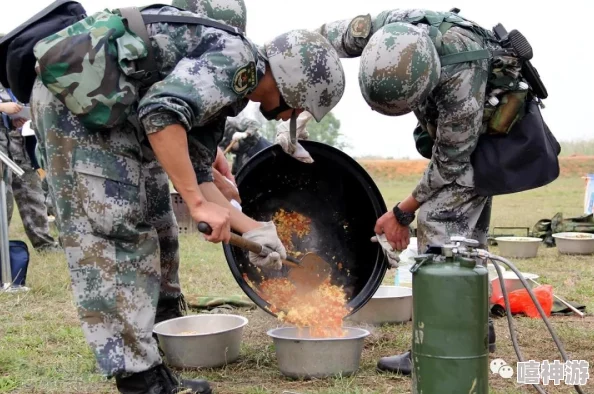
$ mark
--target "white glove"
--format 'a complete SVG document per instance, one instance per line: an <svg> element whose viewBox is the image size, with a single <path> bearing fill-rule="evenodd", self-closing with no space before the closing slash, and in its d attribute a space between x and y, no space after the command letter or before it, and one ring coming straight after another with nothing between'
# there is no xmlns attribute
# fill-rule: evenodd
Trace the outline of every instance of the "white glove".
<svg viewBox="0 0 594 394"><path fill-rule="evenodd" d="M249 231L243 234L242 237L246 239L257 243L272 250L272 252L265 257L259 255L252 252L249 253L250 262L256 266L261 267L267 267L276 270L280 270L282 267L282 263L281 258L286 259L287 255L286 250L278 236L274 222L264 222L262 227Z"/></svg>
<svg viewBox="0 0 594 394"><path fill-rule="evenodd" d="M232 137L232 141L239 141L248 137L248 133L246 132L235 132Z"/></svg>
<svg viewBox="0 0 594 394"><path fill-rule="evenodd" d="M297 139L303 140L307 140L309 138L309 134L306 128L307 123L314 117L308 112L304 110L298 117L296 121L296 126L297 134L296 132ZM287 135L288 138L290 131L290 120L286 121L283 121L278 124L276 128L277 134L282 133Z"/></svg>
<svg viewBox="0 0 594 394"><path fill-rule="evenodd" d="M313 163L313 160L308 152L297 141L295 145L291 144L290 135L290 120L278 123L276 130L277 132L275 142L281 146L284 152L290 155L300 161L309 164ZM297 117L296 126L297 131L296 135L298 140L307 140L309 136L305 126L313 117L309 112L304 112Z"/></svg>
<svg viewBox="0 0 594 394"><path fill-rule="evenodd" d="M298 142L294 145L291 143L289 133L285 135L277 135L276 142L278 144L282 147L283 151L299 161L309 164L313 163L313 160L308 152L304 149L302 145Z"/></svg>
<svg viewBox="0 0 594 394"><path fill-rule="evenodd" d="M400 261L399 257L396 251L392 247L387 240L385 234L377 235L371 238L371 242L379 242L389 262L390 268L397 268Z"/></svg>

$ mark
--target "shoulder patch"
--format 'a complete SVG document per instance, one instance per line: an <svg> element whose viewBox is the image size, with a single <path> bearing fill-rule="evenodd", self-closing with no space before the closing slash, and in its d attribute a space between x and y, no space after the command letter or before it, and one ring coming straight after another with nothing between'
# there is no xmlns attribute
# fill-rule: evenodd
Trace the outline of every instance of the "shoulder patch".
<svg viewBox="0 0 594 394"><path fill-rule="evenodd" d="M371 30L371 17L368 13L368 15L363 15L355 17L351 22L349 28L351 36L357 38L367 38Z"/></svg>
<svg viewBox="0 0 594 394"><path fill-rule="evenodd" d="M257 82L256 66L255 62L251 62L237 70L233 78L233 89L235 93L239 94L243 93L247 90L252 88L256 86Z"/></svg>

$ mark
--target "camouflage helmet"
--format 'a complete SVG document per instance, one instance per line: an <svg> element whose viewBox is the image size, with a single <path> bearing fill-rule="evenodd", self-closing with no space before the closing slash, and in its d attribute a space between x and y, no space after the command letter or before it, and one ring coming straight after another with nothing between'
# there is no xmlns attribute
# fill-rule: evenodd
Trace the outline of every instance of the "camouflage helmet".
<svg viewBox="0 0 594 394"><path fill-rule="evenodd" d="M300 108L307 110L318 122L335 107L343 95L345 87L345 74L338 54L326 38L317 33L298 29L280 35L270 41L263 46L263 51L282 97L288 106L295 109Z"/></svg>
<svg viewBox="0 0 594 394"><path fill-rule="evenodd" d="M244 0L172 0L172 6L174 6L191 12L204 15L212 19L218 20L237 28L245 33L247 21L247 10Z"/></svg>
<svg viewBox="0 0 594 394"><path fill-rule="evenodd" d="M359 83L362 95L372 109L384 115L393 116L399 116L410 112L426 99L439 82L441 67L438 53L431 39L425 31L410 24L402 23L393 23L380 28L371 38L360 56Z"/></svg>

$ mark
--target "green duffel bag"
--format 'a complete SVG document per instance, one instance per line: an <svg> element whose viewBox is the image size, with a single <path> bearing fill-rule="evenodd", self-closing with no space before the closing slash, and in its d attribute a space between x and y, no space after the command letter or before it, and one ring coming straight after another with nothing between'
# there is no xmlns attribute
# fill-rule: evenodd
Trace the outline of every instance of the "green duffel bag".
<svg viewBox="0 0 594 394"><path fill-rule="evenodd" d="M104 9L38 42L34 48L34 54L38 62L38 73L42 82L68 109L80 119L84 126L90 129L111 128L124 122L129 115L138 97L141 79L137 72L135 61L146 57L148 52L147 47L141 38L132 32L124 23L125 19L119 15Z"/></svg>

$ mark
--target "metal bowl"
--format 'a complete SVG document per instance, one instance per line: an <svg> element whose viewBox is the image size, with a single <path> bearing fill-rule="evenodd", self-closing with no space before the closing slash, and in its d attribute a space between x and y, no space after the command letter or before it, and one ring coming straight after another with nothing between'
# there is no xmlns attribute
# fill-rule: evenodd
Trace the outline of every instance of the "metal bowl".
<svg viewBox="0 0 594 394"><path fill-rule="evenodd" d="M512 271L503 271L502 273L505 286L506 290L508 294L513 291L517 290L526 289L516 274ZM501 297L503 293L502 294L501 282L498 276L495 276L495 278L491 279L492 289L491 301L493 302ZM534 283L530 280L537 280L540 276L532 273L521 272L522 278L523 276L531 290L534 286Z"/></svg>
<svg viewBox="0 0 594 394"><path fill-rule="evenodd" d="M500 255L504 257L515 258L533 258L537 256L539 246L542 242L542 238L530 237L516 237L513 236L509 237L499 237L495 238L500 251Z"/></svg>
<svg viewBox="0 0 594 394"><path fill-rule="evenodd" d="M313 338L309 336L309 330L292 327L270 329L267 334L273 339L278 365L282 374L290 378L301 379L321 378L339 376L349 376L353 374L359 369L361 356L364 344L364 339L371 333L365 329L345 327L346 336L338 338Z"/></svg>
<svg viewBox="0 0 594 394"><path fill-rule="evenodd" d="M555 238L555 242L559 253L566 254L578 254L585 255L594 254L594 234L575 232L566 232L562 233L558 233L551 235Z"/></svg>
<svg viewBox="0 0 594 394"><path fill-rule="evenodd" d="M239 356L243 332L243 328L248 324L248 319L242 316L227 314L198 314L168 320L155 325L153 332L157 334L160 345L170 365L179 368L216 368L236 361ZM195 332L195 334L184 334L184 332Z"/></svg>
<svg viewBox="0 0 594 394"><path fill-rule="evenodd" d="M360 323L364 323L372 325L379 325L389 323L402 323L412 320L412 288L396 286L380 286L378 290L368 302L358 311L348 319Z"/></svg>

